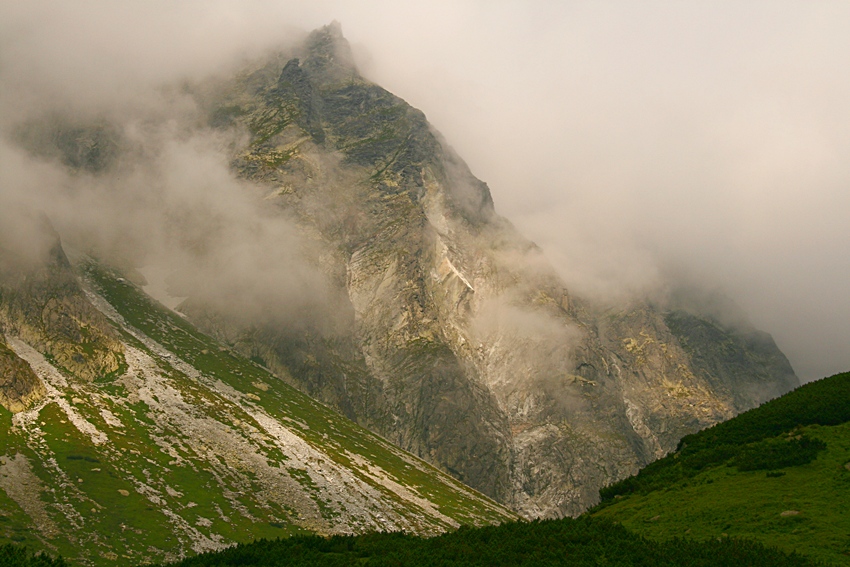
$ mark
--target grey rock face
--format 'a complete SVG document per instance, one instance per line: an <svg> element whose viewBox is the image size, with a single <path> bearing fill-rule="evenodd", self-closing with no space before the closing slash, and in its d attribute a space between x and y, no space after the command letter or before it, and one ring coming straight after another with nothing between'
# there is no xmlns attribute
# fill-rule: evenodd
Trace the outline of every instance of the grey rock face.
<svg viewBox="0 0 850 567"><path fill-rule="evenodd" d="M33 154L43 158L57 159L64 165L73 170L95 173L102 172L113 165L122 148L121 134L107 123L81 124L55 115L50 118L28 123L19 129L16 136L19 143Z"/></svg>
<svg viewBox="0 0 850 567"><path fill-rule="evenodd" d="M262 359L286 379L474 487L530 517L574 516L597 501L599 488L628 475L674 448L680 438L790 389L798 383L789 364L767 334L728 328L702 315L646 303L605 311L569 294L537 248L494 212L489 190L431 128L422 113L356 73L348 46L335 25L314 31L297 58L270 63L225 86L221 98L207 102L214 120L226 108L234 118L223 126L248 129L252 140L233 163L241 175L272 188L272 203L294 214L323 251L325 272L348 297L350 315L329 340L315 329L294 338L285 328L213 321L201 305L186 312L248 354L263 353Z"/></svg>
<svg viewBox="0 0 850 567"><path fill-rule="evenodd" d="M690 357L696 372L702 375L718 390L726 390L738 411L754 406L781 395L799 384L792 368L769 334L747 326L731 334L722 325L712 319L702 318L683 311L676 311L665 314L665 322Z"/></svg>

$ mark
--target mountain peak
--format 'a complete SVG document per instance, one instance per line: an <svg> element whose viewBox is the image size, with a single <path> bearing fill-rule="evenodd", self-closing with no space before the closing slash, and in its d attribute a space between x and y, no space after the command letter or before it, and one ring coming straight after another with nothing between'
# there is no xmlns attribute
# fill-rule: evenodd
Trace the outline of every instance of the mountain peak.
<svg viewBox="0 0 850 567"><path fill-rule="evenodd" d="M338 38L343 40L342 26L338 20L333 20L332 22L320 29L324 30Z"/></svg>
<svg viewBox="0 0 850 567"><path fill-rule="evenodd" d="M312 76L330 82L337 82L354 77L358 74L349 42L343 35L341 24L335 20L329 24L317 29L310 33L305 43L304 65Z"/></svg>

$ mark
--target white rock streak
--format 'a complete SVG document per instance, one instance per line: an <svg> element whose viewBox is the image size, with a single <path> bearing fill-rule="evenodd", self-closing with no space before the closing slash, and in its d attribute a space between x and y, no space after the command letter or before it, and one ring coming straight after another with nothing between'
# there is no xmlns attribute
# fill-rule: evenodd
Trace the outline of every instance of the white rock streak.
<svg viewBox="0 0 850 567"><path fill-rule="evenodd" d="M13 423L24 428L33 423L44 406L50 403L55 403L66 414L68 419L80 432L89 437L94 445L102 445L108 441L108 437L78 413L74 408L63 396L63 390L68 390L68 383L64 376L38 352L23 341L18 338L8 336L8 343L18 356L28 362L34 371L45 384L47 391L47 396L37 406L13 416Z"/></svg>
<svg viewBox="0 0 850 567"><path fill-rule="evenodd" d="M310 443L265 410L256 395L239 391L217 379L206 376L160 344L126 322L120 314L99 295L87 291L88 297L99 310L141 342L159 361L140 349L124 345L129 370L122 379L151 410L149 415L162 433L158 440L160 447L170 455L185 454L174 461L180 462L188 451L210 464L235 510L242 506L235 495L240 491L224 486L225 482L244 485L258 501L298 508L298 517L289 520L321 533L349 533L366 530L403 530L421 533L437 533L460 524L443 514L429 501L392 479L387 472L362 458L346 452L346 457L357 466L350 470ZM180 390L163 372L161 364L166 364L184 375L225 408L221 413L242 414L249 419L214 419L185 400ZM197 527L177 521L176 526L198 546L216 545L209 540L197 539ZM256 476L252 483L233 479L239 469L252 470ZM272 453L283 454L285 466L269 464ZM218 470L219 457L229 465ZM185 437L181 438L165 431L182 432ZM332 512L333 520L325 516L326 511Z"/></svg>

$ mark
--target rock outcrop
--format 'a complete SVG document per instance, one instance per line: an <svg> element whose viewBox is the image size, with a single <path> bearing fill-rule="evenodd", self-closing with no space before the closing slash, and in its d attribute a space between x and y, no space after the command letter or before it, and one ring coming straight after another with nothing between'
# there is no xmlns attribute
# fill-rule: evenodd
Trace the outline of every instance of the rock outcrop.
<svg viewBox="0 0 850 567"><path fill-rule="evenodd" d="M6 345L3 336L0 334L0 405L15 414L22 411L45 396L47 389L26 361L17 356L15 352Z"/></svg>
<svg viewBox="0 0 850 567"><path fill-rule="evenodd" d="M124 366L123 349L111 324L91 304L81 288L55 231L44 220L44 231L50 233L53 242L44 258L35 260L18 258L8 250L0 248L0 322L8 335L19 337L49 357L56 366L81 379L91 381L119 373Z"/></svg>

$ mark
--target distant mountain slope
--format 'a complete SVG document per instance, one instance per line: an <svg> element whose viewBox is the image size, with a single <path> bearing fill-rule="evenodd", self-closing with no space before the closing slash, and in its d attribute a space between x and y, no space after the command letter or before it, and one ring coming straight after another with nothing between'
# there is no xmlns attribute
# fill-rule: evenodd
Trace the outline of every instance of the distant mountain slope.
<svg viewBox="0 0 850 567"><path fill-rule="evenodd" d="M658 539L673 537L712 538L726 535L751 538L787 551L793 550L837 564L850 564L850 390L850 372L805 385L788 394L696 434L685 437L675 453L646 467L637 475L602 490L603 504L591 512L595 516L617 521L639 533Z"/></svg>
<svg viewBox="0 0 850 567"><path fill-rule="evenodd" d="M39 342L26 338L40 335L8 332L0 356L27 368L43 389L10 409L0 409L0 542L13 541L57 553L76 564L138 563L178 559L189 553L219 549L234 542L304 533L334 534L394 530L433 535L459 526L497 523L516 517L507 510L281 382L268 371L205 336L173 312L157 304L117 274L90 261L84 266L89 289L82 288L60 248L46 269L63 271L64 295L75 298L73 314L57 342ZM42 296L19 286L13 297L22 307L17 329L43 321L24 314L43 311ZM72 354L78 373L57 362L52 345L66 345L74 329L86 328ZM110 371L113 358L103 357L97 348L86 348L86 337L108 336L118 371ZM89 372L93 361L101 364L109 362L98 375Z"/></svg>

